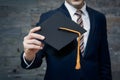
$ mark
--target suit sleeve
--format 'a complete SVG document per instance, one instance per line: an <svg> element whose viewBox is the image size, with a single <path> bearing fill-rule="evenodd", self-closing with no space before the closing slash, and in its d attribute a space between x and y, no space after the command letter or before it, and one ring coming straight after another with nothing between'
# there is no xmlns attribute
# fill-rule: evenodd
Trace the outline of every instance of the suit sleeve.
<svg viewBox="0 0 120 80"><path fill-rule="evenodd" d="M42 60L44 56L43 55L44 53L40 51L40 52L37 53L35 59L34 60L30 62L31 61L24 60L23 53L24 55L24 51L21 55L21 64L22 68L26 69L30 69L37 68L42 64ZM27 64L26 65L26 63L27 63Z"/></svg>
<svg viewBox="0 0 120 80"><path fill-rule="evenodd" d="M101 36L102 34L101 40L100 53L100 73L101 79L99 80L112 80L111 70L111 66L110 57L108 46L107 35L107 31L106 27L107 29L106 20L105 16L104 16L101 22L102 22L102 26L100 27L102 27L101 31L102 29Z"/></svg>

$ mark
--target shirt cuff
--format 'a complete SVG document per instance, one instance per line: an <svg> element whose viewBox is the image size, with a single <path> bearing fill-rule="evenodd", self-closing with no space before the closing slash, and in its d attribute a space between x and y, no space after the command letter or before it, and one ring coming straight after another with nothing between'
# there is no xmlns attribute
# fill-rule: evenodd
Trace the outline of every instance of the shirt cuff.
<svg viewBox="0 0 120 80"><path fill-rule="evenodd" d="M35 59L35 57L29 64L27 61L24 56L25 56L25 52L23 55L23 59L26 65L27 65L26 68L29 68L33 63Z"/></svg>

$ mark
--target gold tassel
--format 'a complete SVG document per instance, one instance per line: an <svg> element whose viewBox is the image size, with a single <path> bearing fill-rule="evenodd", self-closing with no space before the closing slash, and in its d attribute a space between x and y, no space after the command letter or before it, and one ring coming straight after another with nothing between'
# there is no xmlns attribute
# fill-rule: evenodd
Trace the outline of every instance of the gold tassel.
<svg viewBox="0 0 120 80"><path fill-rule="evenodd" d="M67 31L78 34L77 41L78 42L77 47L77 53L76 64L75 69L78 70L81 68L80 59L80 43L81 33L78 31L67 28L61 27L58 29Z"/></svg>
<svg viewBox="0 0 120 80"><path fill-rule="evenodd" d="M78 40L77 53L76 65L75 69L78 70L81 68L80 61L80 37L78 37L77 40Z"/></svg>

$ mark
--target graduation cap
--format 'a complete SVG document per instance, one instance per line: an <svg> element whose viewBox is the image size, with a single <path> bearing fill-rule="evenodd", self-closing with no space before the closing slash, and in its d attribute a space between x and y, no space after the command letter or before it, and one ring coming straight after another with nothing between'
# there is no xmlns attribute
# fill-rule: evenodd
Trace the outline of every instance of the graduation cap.
<svg viewBox="0 0 120 80"><path fill-rule="evenodd" d="M41 30L36 33L38 33L46 37L44 41L46 42L44 43L46 43L58 51L60 51L64 48L65 49L67 45L68 45L74 40L77 38L78 38L78 49L77 54L78 52L77 56L77 60L76 61L77 63L76 63L78 67L76 67L76 69L80 69L80 64L77 64L80 63L80 47L79 49L80 39L81 35L87 31L81 27L79 27L81 26L75 23L75 22L70 19L65 15L61 12L57 11L59 12L57 12L51 16L41 24L40 23L41 29Z"/></svg>

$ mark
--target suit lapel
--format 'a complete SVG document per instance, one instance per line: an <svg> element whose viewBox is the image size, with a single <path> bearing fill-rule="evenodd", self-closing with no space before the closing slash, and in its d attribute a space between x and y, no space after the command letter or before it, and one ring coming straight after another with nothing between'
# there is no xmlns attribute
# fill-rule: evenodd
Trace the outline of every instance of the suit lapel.
<svg viewBox="0 0 120 80"><path fill-rule="evenodd" d="M95 27L95 18L94 13L92 9L88 7L85 8L87 9L90 21L90 33L89 34L87 43L85 51L85 56L87 56L89 50L92 44L93 39L92 41L94 35Z"/></svg>

